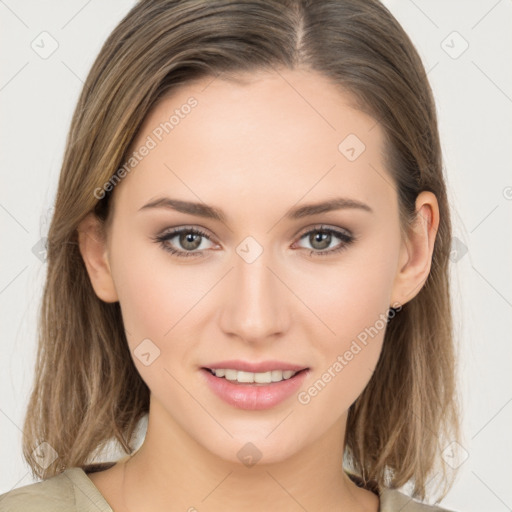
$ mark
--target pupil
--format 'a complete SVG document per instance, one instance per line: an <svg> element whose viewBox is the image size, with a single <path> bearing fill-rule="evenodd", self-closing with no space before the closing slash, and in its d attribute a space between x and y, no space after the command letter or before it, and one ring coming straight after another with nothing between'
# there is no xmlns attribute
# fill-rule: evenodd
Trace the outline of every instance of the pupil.
<svg viewBox="0 0 512 512"><path fill-rule="evenodd" d="M191 250L196 249L200 244L200 240L201 236L193 233L185 233L187 234L182 234L180 237L180 242L184 248Z"/></svg>
<svg viewBox="0 0 512 512"><path fill-rule="evenodd" d="M313 237L312 246L316 248L321 250L327 248L330 244L331 236L329 233L325 233L317 232ZM318 242L321 242L319 247L314 245Z"/></svg>

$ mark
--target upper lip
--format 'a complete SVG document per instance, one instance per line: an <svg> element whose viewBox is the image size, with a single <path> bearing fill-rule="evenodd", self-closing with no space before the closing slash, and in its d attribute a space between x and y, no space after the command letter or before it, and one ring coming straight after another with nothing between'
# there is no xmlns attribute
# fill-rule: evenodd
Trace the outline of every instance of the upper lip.
<svg viewBox="0 0 512 512"><path fill-rule="evenodd" d="M281 361L271 360L259 362L258 363L239 360L226 360L228 361L223 361L212 363L204 367L211 370L218 369L234 369L239 371L243 371L255 373L262 373L274 370L285 370L298 371L308 368L304 366L293 364Z"/></svg>

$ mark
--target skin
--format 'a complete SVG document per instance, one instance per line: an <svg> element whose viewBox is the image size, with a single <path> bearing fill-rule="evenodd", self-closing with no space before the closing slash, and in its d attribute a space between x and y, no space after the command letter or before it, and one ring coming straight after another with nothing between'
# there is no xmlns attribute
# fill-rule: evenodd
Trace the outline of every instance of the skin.
<svg viewBox="0 0 512 512"><path fill-rule="evenodd" d="M158 104L148 115L133 147L140 147L155 128L193 95L199 103L114 189L112 222L104 232L91 213L79 226L80 249L96 294L106 302L119 301L135 366L152 392L146 440L135 454L107 470L88 475L116 511L222 510L269 511L335 510L378 511L379 496L356 486L341 468L348 409L365 388L378 361L384 336L384 328L307 404L301 404L295 395L267 411L247 411L234 408L215 396L202 380L199 368L224 359L262 360L277 359L311 368L301 391L307 390L350 347L353 340L393 305L404 304L417 294L428 276L439 218L436 196L426 191L417 197L418 219L404 240L400 236L397 195L383 161L383 132L375 120L352 107L351 98L318 73L298 70L275 73L251 73L244 84L216 77L185 85ZM177 258L152 239L167 229L184 226L200 228L211 236L200 239L202 256ZM224 211L226 223L164 208L138 210L149 201L162 196L206 203ZM341 196L370 205L372 212L356 209L335 210L293 220L283 218L287 209ZM334 235L327 249L312 237L302 236L320 224L353 234L358 238L341 252L320 256L309 253L338 248L344 242ZM351 162L337 148L347 134L356 134L367 148ZM160 356L146 367L132 352L147 337L160 349ZM236 248L249 235L263 248L263 253L250 264L238 255ZM249 441L263 454L257 465L246 467L236 454ZM166 243L181 251L190 250L176 237Z"/></svg>

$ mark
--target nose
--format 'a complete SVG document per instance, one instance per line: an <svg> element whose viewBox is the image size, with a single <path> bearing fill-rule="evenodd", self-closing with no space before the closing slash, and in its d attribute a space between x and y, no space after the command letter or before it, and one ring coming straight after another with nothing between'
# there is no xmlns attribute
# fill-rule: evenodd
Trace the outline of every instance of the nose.
<svg viewBox="0 0 512 512"><path fill-rule="evenodd" d="M234 267L226 280L219 319L221 329L227 335L238 338L248 343L263 343L267 341L274 341L285 333L289 326L290 314L289 308L292 295L283 283L275 262L271 260L266 250L254 261L249 263L236 253L234 257Z"/></svg>

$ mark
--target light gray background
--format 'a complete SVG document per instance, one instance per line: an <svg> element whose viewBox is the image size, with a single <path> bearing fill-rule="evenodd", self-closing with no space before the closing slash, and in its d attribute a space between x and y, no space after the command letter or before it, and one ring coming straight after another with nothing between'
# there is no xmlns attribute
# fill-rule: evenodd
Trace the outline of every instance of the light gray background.
<svg viewBox="0 0 512 512"><path fill-rule="evenodd" d="M512 458L511 312L512 298L510 223L512 207L511 139L512 129L512 4L510 0L454 1L386 0L387 5L407 31L422 56L436 99L454 227L453 288L456 327L461 347L460 384L463 395L465 440L451 464L460 466L458 480L442 505L453 510L498 512L512 510L511 462ZM83 81L104 40L134 2L125 0L48 2L0 0L1 42L0 103L1 107L0 222L1 229L0 306L1 337L0 350L0 493L33 482L21 455L21 427L30 388L36 347L36 317L46 268L37 244L46 233L71 116ZM40 52L51 50L52 37L59 45L52 55L41 57L32 46Z"/></svg>

